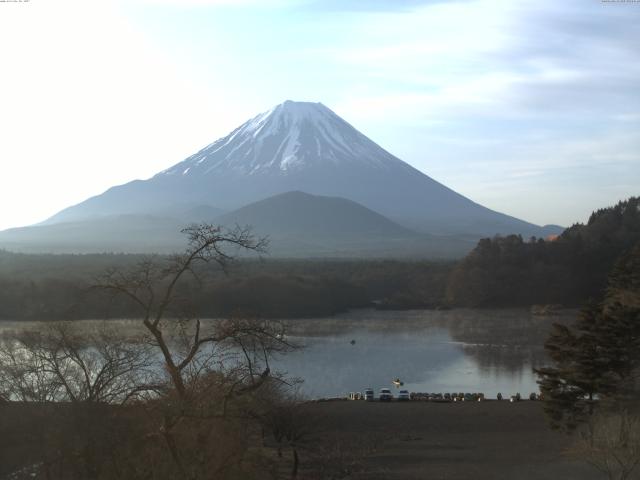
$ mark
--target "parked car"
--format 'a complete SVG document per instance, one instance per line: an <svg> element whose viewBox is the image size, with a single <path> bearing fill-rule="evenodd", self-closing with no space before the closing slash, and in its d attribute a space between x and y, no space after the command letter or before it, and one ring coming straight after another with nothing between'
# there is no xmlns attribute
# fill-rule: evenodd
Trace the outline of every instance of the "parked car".
<svg viewBox="0 0 640 480"><path fill-rule="evenodd" d="M374 390L371 388L366 388L364 392L364 400L367 401L373 401L374 399Z"/></svg>
<svg viewBox="0 0 640 480"><path fill-rule="evenodd" d="M390 402L393 398L393 396L390 389L388 388L381 388L379 394L379 401L385 401Z"/></svg>
<svg viewBox="0 0 640 480"><path fill-rule="evenodd" d="M410 396L408 391L406 390L400 390L398 393L397 401L408 401L410 400Z"/></svg>

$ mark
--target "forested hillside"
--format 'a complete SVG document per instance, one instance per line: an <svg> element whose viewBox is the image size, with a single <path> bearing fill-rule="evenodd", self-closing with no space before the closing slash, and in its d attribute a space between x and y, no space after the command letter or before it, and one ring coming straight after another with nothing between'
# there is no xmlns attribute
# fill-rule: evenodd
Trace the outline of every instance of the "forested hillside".
<svg viewBox="0 0 640 480"><path fill-rule="evenodd" d="M324 316L354 308L372 306L388 309L455 307L506 307L542 304L582 305L591 297L599 297L605 287L606 278L617 258L640 241L640 198L632 198L615 206L594 212L586 225L576 224L554 239L525 239L516 235L481 240L473 251L456 265L449 262L371 260L292 260L274 259L237 261L227 276L218 270L199 272L204 281L187 284L193 300L192 311L205 317L239 314L263 317L301 317ZM103 293L90 288L100 274L110 268L128 270L144 259L143 255L26 255L0 251L0 320L34 320L131 317L138 313L134 306L121 300L114 301Z"/></svg>
<svg viewBox="0 0 640 480"><path fill-rule="evenodd" d="M440 305L444 296L445 282L454 264L422 261L360 260L267 260L243 260L231 265L228 275L216 268L198 272L202 282L193 281L185 283L184 288L188 288L192 303L189 307L192 312L204 317L226 316L236 314L263 317L307 317L331 315L348 309L376 305L382 308L422 308ZM93 318L124 318L140 314L135 306L121 298L114 300L103 292L91 288L101 273L111 268L126 271L133 268L146 257L139 255L27 255L0 251L0 320L55 320Z"/></svg>
<svg viewBox="0 0 640 480"><path fill-rule="evenodd" d="M531 238L526 240L516 235L483 239L471 253L456 266L448 281L446 298L449 303L458 306L507 306L543 304L581 305L587 298L599 296L605 287L607 275L617 258L640 241L640 197L633 197L614 206L594 211L586 224L575 224L556 238L544 239Z"/></svg>

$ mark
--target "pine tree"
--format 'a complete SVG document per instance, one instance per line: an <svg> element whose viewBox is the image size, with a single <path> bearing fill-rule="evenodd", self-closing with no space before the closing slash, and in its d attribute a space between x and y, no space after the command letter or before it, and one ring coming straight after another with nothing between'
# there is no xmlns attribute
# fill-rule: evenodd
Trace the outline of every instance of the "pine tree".
<svg viewBox="0 0 640 480"><path fill-rule="evenodd" d="M555 365L535 370L539 377L538 383L545 398L545 410L554 428L572 430L589 417L594 411L597 405L623 403L638 398L640 373L640 243L618 261L610 275L605 297L601 303L590 305L582 311L574 325L570 326L555 324L544 348Z"/></svg>
<svg viewBox="0 0 640 480"><path fill-rule="evenodd" d="M599 359L598 350L599 345L592 330L596 323L600 306L592 305L582 311L576 323L571 327L559 324L555 324L551 333L545 344L545 349L555 366L536 370L541 390L545 399L545 410L551 421L552 427L572 430L593 412L595 399L605 389L606 367Z"/></svg>

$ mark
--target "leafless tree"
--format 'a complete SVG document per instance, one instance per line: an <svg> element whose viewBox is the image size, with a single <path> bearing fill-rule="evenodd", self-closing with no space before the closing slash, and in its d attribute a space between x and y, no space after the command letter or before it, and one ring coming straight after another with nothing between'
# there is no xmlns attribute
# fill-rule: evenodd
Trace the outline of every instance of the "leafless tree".
<svg viewBox="0 0 640 480"><path fill-rule="evenodd" d="M140 393L151 385L150 379L153 375L151 351L137 338L124 338L117 332L105 324L100 325L93 331L83 333L74 322L56 322L45 325L38 330L28 329L4 338L0 346L0 383L3 391L2 396L10 400L45 402L80 402L123 403Z"/></svg>
<svg viewBox="0 0 640 480"><path fill-rule="evenodd" d="M576 456L590 464L605 475L611 480L626 480L634 478L640 464L640 416L624 409L616 412L603 412L595 415L580 433L579 438L572 452Z"/></svg>
<svg viewBox="0 0 640 480"><path fill-rule="evenodd" d="M0 348L0 384L7 401L4 408L17 414L12 420L0 426L0 435L17 431L33 440L26 456L32 458L28 465L37 465L36 472L30 467L25 475L39 473L45 478L85 479L102 477L112 451L124 444L132 431L130 427L135 424L127 415L129 404L134 404L153 388L157 370L154 351L138 337L124 337L107 323L84 325L73 322L56 322L4 336Z"/></svg>
<svg viewBox="0 0 640 480"><path fill-rule="evenodd" d="M58 383L53 381L50 375L45 372L45 367L38 356L32 355L29 348L18 338L4 337L0 342L0 395L7 401L24 401L43 402L56 401L62 397L62 393ZM30 335L24 332L21 336L25 343L31 343Z"/></svg>
<svg viewBox="0 0 640 480"><path fill-rule="evenodd" d="M291 479L297 479L300 465L300 450L304 450L309 446L306 441L313 432L317 431L317 418L310 415L305 408L305 404L301 401L297 394L284 391L276 384L275 390L265 397L259 417L264 433L275 442L278 457L283 459L283 449L288 449L291 453Z"/></svg>
<svg viewBox="0 0 640 480"><path fill-rule="evenodd" d="M287 351L293 347L287 340L283 324L256 319L234 318L204 323L192 309L189 299L189 286L201 284L206 265L214 264L226 271L240 250L263 253L267 244L266 239L254 237L248 228L227 229L202 223L183 230L188 238L188 246L184 253L165 258L153 257L146 259L128 271L110 270L98 280L96 287L128 299L139 307L141 320L153 344L160 353L170 386L169 393L154 404L159 408L162 423L158 431L150 437L161 437L181 478L197 478L213 468L211 461L222 449L211 451L209 441L217 428L219 436L223 427L219 420L231 414L238 416L251 403L253 393L279 378L271 371L269 360L275 353ZM236 450L217 466L242 462Z"/></svg>
<svg viewBox="0 0 640 480"><path fill-rule="evenodd" d="M255 238L248 229L225 230L209 224L187 228L188 246L184 253L167 257L151 256L128 269L111 269L98 279L94 288L112 293L114 301L124 299L138 306L143 334L135 337L120 335L105 323L95 330L65 322L47 325L42 331L26 331L0 344L0 399L47 403L35 425L43 425L38 441L43 444L40 467L46 478L146 478L161 479L240 478L259 477L268 470L260 468L261 463L270 461L249 446L259 431L258 415L264 411L263 396L275 391L286 380L270 366L272 356L293 349L282 323L253 318L237 317L203 322L192 308L192 289L202 286L210 266L217 266L226 271L240 250L263 253L267 240Z"/></svg>
<svg viewBox="0 0 640 480"><path fill-rule="evenodd" d="M187 276L200 280L197 269L199 264L215 263L226 271L229 265L235 258L229 249L254 251L260 253L265 251L267 240L263 238L256 238L249 228L236 228L232 230L225 230L221 227L205 224L192 226L182 231L188 236L188 246L184 253L173 255L167 259L147 258L128 271L111 269L97 281L95 287L126 297L139 307L143 325L151 335L163 358L167 372L179 397L185 398L188 394L185 379L186 370L207 345L218 344L229 337L214 331L203 332L201 321L189 311L189 299L179 293L179 284ZM181 307L183 318L176 322L181 330L181 349L177 351L171 348L171 340L168 334L176 325L167 325L167 314L172 308L175 315L175 306Z"/></svg>

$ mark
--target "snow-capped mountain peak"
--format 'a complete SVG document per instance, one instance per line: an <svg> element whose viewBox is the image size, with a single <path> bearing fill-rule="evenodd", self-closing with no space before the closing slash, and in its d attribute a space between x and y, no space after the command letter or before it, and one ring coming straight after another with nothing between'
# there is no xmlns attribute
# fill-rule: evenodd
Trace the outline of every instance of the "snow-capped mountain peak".
<svg viewBox="0 0 640 480"><path fill-rule="evenodd" d="M287 101L249 120L235 130L181 162L147 180L139 180L113 187L104 193L62 211L50 219L49 223L67 222L99 216L130 214L152 214L193 210L199 206L230 211L287 192L298 191L317 196L339 197L356 202L406 227L431 233L448 235L457 234L491 236L497 233L514 233L543 236L543 231L538 227L490 210L453 191L384 150L321 103ZM308 216L317 221L330 214L327 210L309 209ZM279 214L288 215L288 210L283 207ZM425 156L429 148L425 145Z"/></svg>
<svg viewBox="0 0 640 480"><path fill-rule="evenodd" d="M321 103L287 101L254 117L224 137L211 144L182 162L158 174L171 175L199 176L231 171L244 175L267 174L285 175L295 170L351 164L360 167L365 166L383 168L403 163L382 149Z"/></svg>

